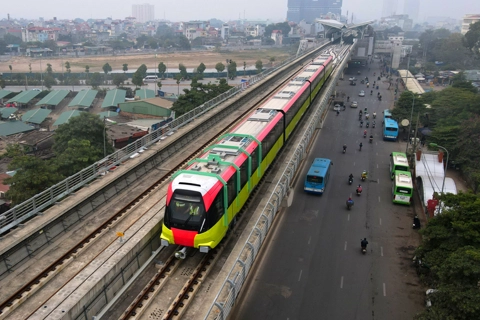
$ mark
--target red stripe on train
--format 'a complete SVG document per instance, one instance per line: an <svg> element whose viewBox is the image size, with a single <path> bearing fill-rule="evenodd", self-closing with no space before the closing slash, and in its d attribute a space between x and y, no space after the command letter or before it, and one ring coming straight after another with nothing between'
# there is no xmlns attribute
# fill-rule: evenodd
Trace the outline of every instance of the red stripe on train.
<svg viewBox="0 0 480 320"><path fill-rule="evenodd" d="M199 233L196 231L191 231L174 228L171 228L173 234L174 242L175 244L184 246L189 247L194 247L194 240L195 236Z"/></svg>

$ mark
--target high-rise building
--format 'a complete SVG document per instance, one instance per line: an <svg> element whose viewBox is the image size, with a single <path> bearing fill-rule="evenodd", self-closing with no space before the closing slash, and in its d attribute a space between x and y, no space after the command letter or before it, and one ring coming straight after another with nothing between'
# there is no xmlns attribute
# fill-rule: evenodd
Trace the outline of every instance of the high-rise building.
<svg viewBox="0 0 480 320"><path fill-rule="evenodd" d="M404 5L404 14L406 14L410 17L409 18L413 20L413 23L418 23L419 9L420 4L420 0L405 0Z"/></svg>
<svg viewBox="0 0 480 320"><path fill-rule="evenodd" d="M145 23L145 22L154 20L154 5L146 4L136 4L132 5L132 16L135 17L137 22Z"/></svg>
<svg viewBox="0 0 480 320"><path fill-rule="evenodd" d="M316 20L329 13L334 13L338 20L341 14L342 0L288 0L287 20L295 22L299 22L303 20L312 23Z"/></svg>
<svg viewBox="0 0 480 320"><path fill-rule="evenodd" d="M382 17L389 17L396 14L397 13L398 1L399 0L383 0L383 4Z"/></svg>
<svg viewBox="0 0 480 320"><path fill-rule="evenodd" d="M480 21L480 14L465 14L464 18L463 16L461 31L462 34L466 34L469 30L470 26L470 24L476 23L476 22Z"/></svg>

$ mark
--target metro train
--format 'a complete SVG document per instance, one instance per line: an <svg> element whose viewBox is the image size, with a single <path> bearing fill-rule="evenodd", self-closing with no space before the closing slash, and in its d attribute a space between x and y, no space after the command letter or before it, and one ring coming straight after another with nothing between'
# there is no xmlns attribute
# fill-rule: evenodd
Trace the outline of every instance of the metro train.
<svg viewBox="0 0 480 320"><path fill-rule="evenodd" d="M217 140L215 144L207 148L201 156L191 161L186 169L175 172L168 187L165 212L161 236L161 246L173 244L184 247L177 254L177 258L185 258L186 247L196 248L205 253L217 246L226 234L232 222L244 205L252 192L295 128L332 71L336 56L334 52L330 50L317 57L293 77L291 81L280 89L257 109L251 113L234 128Z"/></svg>

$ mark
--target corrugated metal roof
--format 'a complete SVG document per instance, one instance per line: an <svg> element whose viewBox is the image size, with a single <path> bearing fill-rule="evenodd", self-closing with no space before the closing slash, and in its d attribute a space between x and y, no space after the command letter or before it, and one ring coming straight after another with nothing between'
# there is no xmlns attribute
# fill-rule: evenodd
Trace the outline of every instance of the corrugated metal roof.
<svg viewBox="0 0 480 320"><path fill-rule="evenodd" d="M100 119L104 119L105 117L109 118L107 117L113 117L118 116L118 113L116 112L110 111L106 111L108 112L102 112L98 114L100 117Z"/></svg>
<svg viewBox="0 0 480 320"><path fill-rule="evenodd" d="M40 109L37 109L31 110L25 113L22 117L22 121L27 122L38 124L41 124L47 117L51 112L51 110L39 108Z"/></svg>
<svg viewBox="0 0 480 320"><path fill-rule="evenodd" d="M58 126L60 125L68 122L70 118L74 117L79 116L81 112L78 110L70 110L72 111L63 112L55 122L53 125L54 126Z"/></svg>
<svg viewBox="0 0 480 320"><path fill-rule="evenodd" d="M85 90L80 91L70 103L68 106L71 107L90 107L97 94L98 91L94 90L85 89Z"/></svg>
<svg viewBox="0 0 480 320"><path fill-rule="evenodd" d="M27 103L37 96L37 95L41 93L41 91L31 90L27 91L24 91L20 93L11 99L7 101L9 103L14 102L26 104Z"/></svg>
<svg viewBox="0 0 480 320"><path fill-rule="evenodd" d="M38 106L43 105L51 105L56 106L68 95L69 91L70 90L55 90L51 92L37 103L36 105Z"/></svg>
<svg viewBox="0 0 480 320"><path fill-rule="evenodd" d="M28 125L21 121L11 121L1 122L0 120L0 136L7 136L19 133L26 132L34 130L33 126Z"/></svg>
<svg viewBox="0 0 480 320"><path fill-rule="evenodd" d="M108 91L104 100L102 104L101 108L113 107L117 107L119 103L125 102L126 92L126 90L119 89L115 89L115 90Z"/></svg>
<svg viewBox="0 0 480 320"><path fill-rule="evenodd" d="M154 98L155 96L155 92L153 90L147 89L138 89L140 90L136 90L135 96L137 96L141 98L142 99Z"/></svg>
<svg viewBox="0 0 480 320"><path fill-rule="evenodd" d="M0 90L0 99L1 99L10 94L11 92L12 91L4 90Z"/></svg>
<svg viewBox="0 0 480 320"><path fill-rule="evenodd" d="M6 108L0 108L0 112L1 118L7 118L12 114L18 111L18 109L16 108L11 108L13 107Z"/></svg>

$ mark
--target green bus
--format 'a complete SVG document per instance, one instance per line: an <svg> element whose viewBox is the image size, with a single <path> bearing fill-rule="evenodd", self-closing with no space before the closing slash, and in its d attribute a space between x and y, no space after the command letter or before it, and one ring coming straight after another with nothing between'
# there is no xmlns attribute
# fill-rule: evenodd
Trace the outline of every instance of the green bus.
<svg viewBox="0 0 480 320"><path fill-rule="evenodd" d="M408 171L394 171L394 179L392 187L392 199L393 203L403 204L410 205L412 200L413 194L413 183L411 173Z"/></svg>
<svg viewBox="0 0 480 320"><path fill-rule="evenodd" d="M410 170L407 157L405 153L397 152L392 152L390 155L390 166L389 166L391 178L393 181L395 171L403 171L410 172Z"/></svg>

